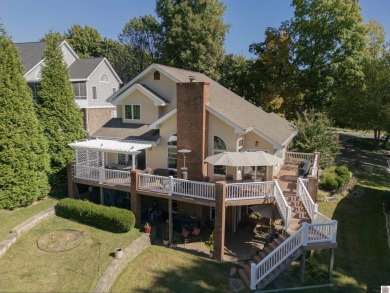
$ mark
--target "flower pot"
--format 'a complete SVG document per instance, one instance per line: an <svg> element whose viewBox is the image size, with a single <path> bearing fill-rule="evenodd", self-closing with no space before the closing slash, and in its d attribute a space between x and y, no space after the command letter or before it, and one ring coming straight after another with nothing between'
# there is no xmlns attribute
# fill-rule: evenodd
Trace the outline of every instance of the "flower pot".
<svg viewBox="0 0 390 293"><path fill-rule="evenodd" d="M165 245L167 247L169 243L169 240L163 240L164 247Z"/></svg>
<svg viewBox="0 0 390 293"><path fill-rule="evenodd" d="M214 254L213 251L210 251L209 254L209 258L213 259L214 258Z"/></svg>
<svg viewBox="0 0 390 293"><path fill-rule="evenodd" d="M115 258L118 259L122 258L123 256L123 250L122 248L119 248L115 249Z"/></svg>
<svg viewBox="0 0 390 293"><path fill-rule="evenodd" d="M145 233L151 233L151 231L152 227L150 226L145 226L144 229Z"/></svg>

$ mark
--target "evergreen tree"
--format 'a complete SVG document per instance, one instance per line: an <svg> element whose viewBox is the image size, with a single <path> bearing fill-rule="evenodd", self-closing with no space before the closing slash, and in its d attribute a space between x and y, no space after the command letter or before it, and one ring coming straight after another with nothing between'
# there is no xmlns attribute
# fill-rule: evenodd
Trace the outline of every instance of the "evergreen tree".
<svg viewBox="0 0 390 293"><path fill-rule="evenodd" d="M218 0L199 0L195 1L187 0L157 0L156 8L156 12L161 21L161 32L162 36L160 53L161 53L163 63L172 66L185 69L198 71L204 73L210 77L218 80L220 75L217 69L218 65L222 60L224 55L224 47L225 35L228 30L229 26L223 22L223 18L226 6Z"/></svg>
<svg viewBox="0 0 390 293"><path fill-rule="evenodd" d="M0 208L7 208L12 209L17 207L29 205L34 201L47 195L49 188L47 174L49 170L49 158L47 154L47 142L41 128L35 112L31 90L29 88L24 78L22 65L16 48L8 37L6 33L0 33L0 50L1 54L0 63Z"/></svg>
<svg viewBox="0 0 390 293"><path fill-rule="evenodd" d="M46 47L44 54L44 65L42 69L42 80L39 94L40 98L40 102L37 107L39 118L49 142L49 151L52 171L55 178L60 178L66 174L66 164L74 159L74 151L68 147L68 144L74 141L84 139L84 134L83 123L81 111L77 108L69 79L68 73L59 44L60 40L58 34L50 33L45 36Z"/></svg>

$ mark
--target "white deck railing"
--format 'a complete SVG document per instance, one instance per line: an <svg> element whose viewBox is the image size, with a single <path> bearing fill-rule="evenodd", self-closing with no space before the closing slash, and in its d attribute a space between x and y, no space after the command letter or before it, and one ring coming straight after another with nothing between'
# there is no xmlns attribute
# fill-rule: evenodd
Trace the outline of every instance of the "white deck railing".
<svg viewBox="0 0 390 293"><path fill-rule="evenodd" d="M141 173L137 175L139 176L138 188L144 190L148 190L156 192L169 194L172 189L170 184L171 184L172 177L168 177L153 175L145 174Z"/></svg>
<svg viewBox="0 0 390 293"><path fill-rule="evenodd" d="M231 200L254 199L269 198L273 197L273 190L274 182L271 181L267 182L259 182L237 183L232 183L226 184L226 200Z"/></svg>
<svg viewBox="0 0 390 293"><path fill-rule="evenodd" d="M208 200L215 200L215 184L211 183L196 181L187 180L181 179L172 179L173 181L173 194L175 194L193 197Z"/></svg>
<svg viewBox="0 0 390 293"><path fill-rule="evenodd" d="M92 181L96 182L107 183L111 183L115 184L120 185L130 186L131 182L130 177L130 172L128 171L117 170L111 169L107 169L99 167L86 166L80 165L74 165L74 178L79 179Z"/></svg>
<svg viewBox="0 0 390 293"><path fill-rule="evenodd" d="M290 231L291 215L291 206L289 206L277 181L273 181L275 182L273 190L273 194L276 201L279 212L284 222L286 231Z"/></svg>
<svg viewBox="0 0 390 293"><path fill-rule="evenodd" d="M276 248L261 261L257 264L253 263L251 265L251 289L256 291L256 285L271 273L280 265L299 249L310 244L325 242L329 242L336 243L337 227L337 221L334 220L327 223L318 223L310 224L304 223L303 226Z"/></svg>
<svg viewBox="0 0 390 293"><path fill-rule="evenodd" d="M319 205L315 204L308 191L304 180L298 177L297 182L297 188L296 190L297 196L301 201L305 208L308 215L312 221L314 220L316 212L317 214L318 212L318 206Z"/></svg>
<svg viewBox="0 0 390 293"><path fill-rule="evenodd" d="M307 160L311 162L313 165L314 159L314 153L308 153L290 152L286 152L286 156L285 161L288 162L296 163Z"/></svg>
<svg viewBox="0 0 390 293"><path fill-rule="evenodd" d="M311 175L316 177L318 176L319 160L319 154L317 153L314 154L314 159L312 163L311 174Z"/></svg>

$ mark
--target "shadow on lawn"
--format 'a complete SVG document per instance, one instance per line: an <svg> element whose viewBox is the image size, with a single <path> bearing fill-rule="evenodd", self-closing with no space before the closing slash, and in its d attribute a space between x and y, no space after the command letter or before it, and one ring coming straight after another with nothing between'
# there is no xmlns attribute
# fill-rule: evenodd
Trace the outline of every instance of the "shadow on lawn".
<svg viewBox="0 0 390 293"><path fill-rule="evenodd" d="M334 278L333 282L335 286L319 292L380 292L380 286L390 284L390 267L385 218L383 212L383 203L389 196L389 192L365 188L365 194L357 198L349 199L344 199L338 202L332 217L338 221L338 227L337 238L338 246L335 252ZM317 256L321 259L321 262L326 263L327 251L320 251Z"/></svg>

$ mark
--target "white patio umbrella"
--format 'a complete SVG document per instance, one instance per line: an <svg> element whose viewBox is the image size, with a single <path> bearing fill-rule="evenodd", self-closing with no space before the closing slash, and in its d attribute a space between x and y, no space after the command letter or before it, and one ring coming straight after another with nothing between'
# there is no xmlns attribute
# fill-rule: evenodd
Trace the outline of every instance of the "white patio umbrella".
<svg viewBox="0 0 390 293"><path fill-rule="evenodd" d="M255 152L225 152L210 156L205 159L205 163L209 163L212 165L218 165L238 167L239 166L268 166L277 165L283 164L283 160L275 156L262 151Z"/></svg>

